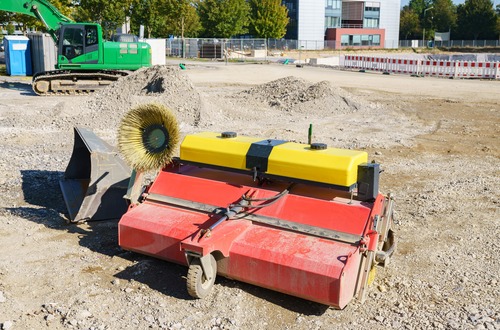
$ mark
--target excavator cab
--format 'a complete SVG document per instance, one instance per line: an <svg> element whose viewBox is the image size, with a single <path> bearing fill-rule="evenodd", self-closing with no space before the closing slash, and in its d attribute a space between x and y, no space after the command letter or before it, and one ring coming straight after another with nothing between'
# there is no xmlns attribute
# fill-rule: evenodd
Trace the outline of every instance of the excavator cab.
<svg viewBox="0 0 500 330"><path fill-rule="evenodd" d="M66 24L61 27L59 40L58 41L59 45L58 50L58 63L84 63L93 64L97 63L98 58L100 27L96 24Z"/></svg>
<svg viewBox="0 0 500 330"><path fill-rule="evenodd" d="M58 54L57 69L78 70L90 72L91 71L103 70L108 73L112 70L136 70L142 67L147 67L151 66L152 51L150 45L144 42L116 41L105 41L102 36L103 35L101 26L93 23L66 23L61 25L59 30L57 43L58 47Z"/></svg>

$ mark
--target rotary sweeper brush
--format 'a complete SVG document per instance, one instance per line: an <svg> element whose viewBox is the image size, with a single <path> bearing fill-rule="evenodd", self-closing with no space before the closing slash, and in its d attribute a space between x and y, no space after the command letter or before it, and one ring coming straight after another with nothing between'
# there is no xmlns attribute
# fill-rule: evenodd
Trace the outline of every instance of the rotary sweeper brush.
<svg viewBox="0 0 500 330"><path fill-rule="evenodd" d="M129 208L119 221L119 245L125 249L187 266L187 291L193 297L202 298L210 294L216 274L342 309L356 296L363 302L376 265L386 266L396 246L392 225L393 198L379 193L379 164L369 163L367 152L330 148L321 143L303 144L286 141L239 136L235 132L213 133L209 132L187 135L180 145L180 157L171 157L179 132L174 118L166 110L166 119L146 120L148 112L135 109L124 118L119 134L120 147L128 163L135 166L126 195L130 203ZM141 178L143 172L160 165L164 165L152 183L143 187Z"/></svg>

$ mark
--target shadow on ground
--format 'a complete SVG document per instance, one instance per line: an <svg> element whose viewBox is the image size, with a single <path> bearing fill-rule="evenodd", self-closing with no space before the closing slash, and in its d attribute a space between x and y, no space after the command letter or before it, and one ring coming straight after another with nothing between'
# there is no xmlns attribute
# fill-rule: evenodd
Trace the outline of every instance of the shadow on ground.
<svg viewBox="0 0 500 330"><path fill-rule="evenodd" d="M120 279L136 281L145 285L166 295L185 300L193 299L187 294L185 277L187 273L187 267L121 249L118 245L118 220L89 222L85 224L68 224L65 206L62 194L59 187L59 181L63 176L62 172L54 171L22 170L21 174L22 178L22 189L25 200L30 206L6 208L9 213L55 230L65 231L69 234L78 235L80 245L94 252L113 257L119 257L130 261L134 264L114 275ZM215 282L223 286L240 289L254 296L268 301L289 310L306 315L321 315L329 308L326 306L283 294L270 290L244 283L224 278L219 276Z"/></svg>
<svg viewBox="0 0 500 330"><path fill-rule="evenodd" d="M21 95L36 96L36 95L33 90L30 83L17 82L3 81L4 82L0 83L0 88L9 89L14 90L21 91Z"/></svg>

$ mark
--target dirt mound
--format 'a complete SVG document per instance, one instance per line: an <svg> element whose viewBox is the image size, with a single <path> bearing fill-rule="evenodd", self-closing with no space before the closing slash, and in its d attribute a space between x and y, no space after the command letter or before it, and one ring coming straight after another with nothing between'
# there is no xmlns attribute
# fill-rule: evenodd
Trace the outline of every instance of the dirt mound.
<svg viewBox="0 0 500 330"><path fill-rule="evenodd" d="M363 105L359 102L348 92L340 88L332 86L328 81L311 84L300 78L290 76L259 85L247 90L240 92L237 96L247 99L248 101L255 100L259 102L267 103L271 107L283 111L305 113L322 113L326 111L326 113L349 113L359 110Z"/></svg>
<svg viewBox="0 0 500 330"><path fill-rule="evenodd" d="M155 66L139 70L130 75L120 79L108 87L95 93L83 106L91 115L92 121L88 123L93 129L102 129L112 127L118 127L122 116L131 108L139 104L154 103L164 104L173 111L181 125L195 126L199 123L200 111L200 96L187 76L176 66Z"/></svg>

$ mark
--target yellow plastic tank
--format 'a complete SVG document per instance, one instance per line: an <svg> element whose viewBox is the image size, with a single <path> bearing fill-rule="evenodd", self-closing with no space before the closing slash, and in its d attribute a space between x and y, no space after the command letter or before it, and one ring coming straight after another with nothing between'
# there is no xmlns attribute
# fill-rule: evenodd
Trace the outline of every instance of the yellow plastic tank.
<svg viewBox="0 0 500 330"><path fill-rule="evenodd" d="M357 182L358 165L368 162L368 156L366 152L334 148L329 148L314 150L309 144L272 140L265 140L261 138L229 135L229 137L224 137L222 133L205 132L186 136L180 147L180 156L181 160L242 170L252 170L248 165L249 151L253 145L259 144L261 154L256 158L261 158L262 168L257 167L257 170L268 174L334 185L349 187Z"/></svg>

